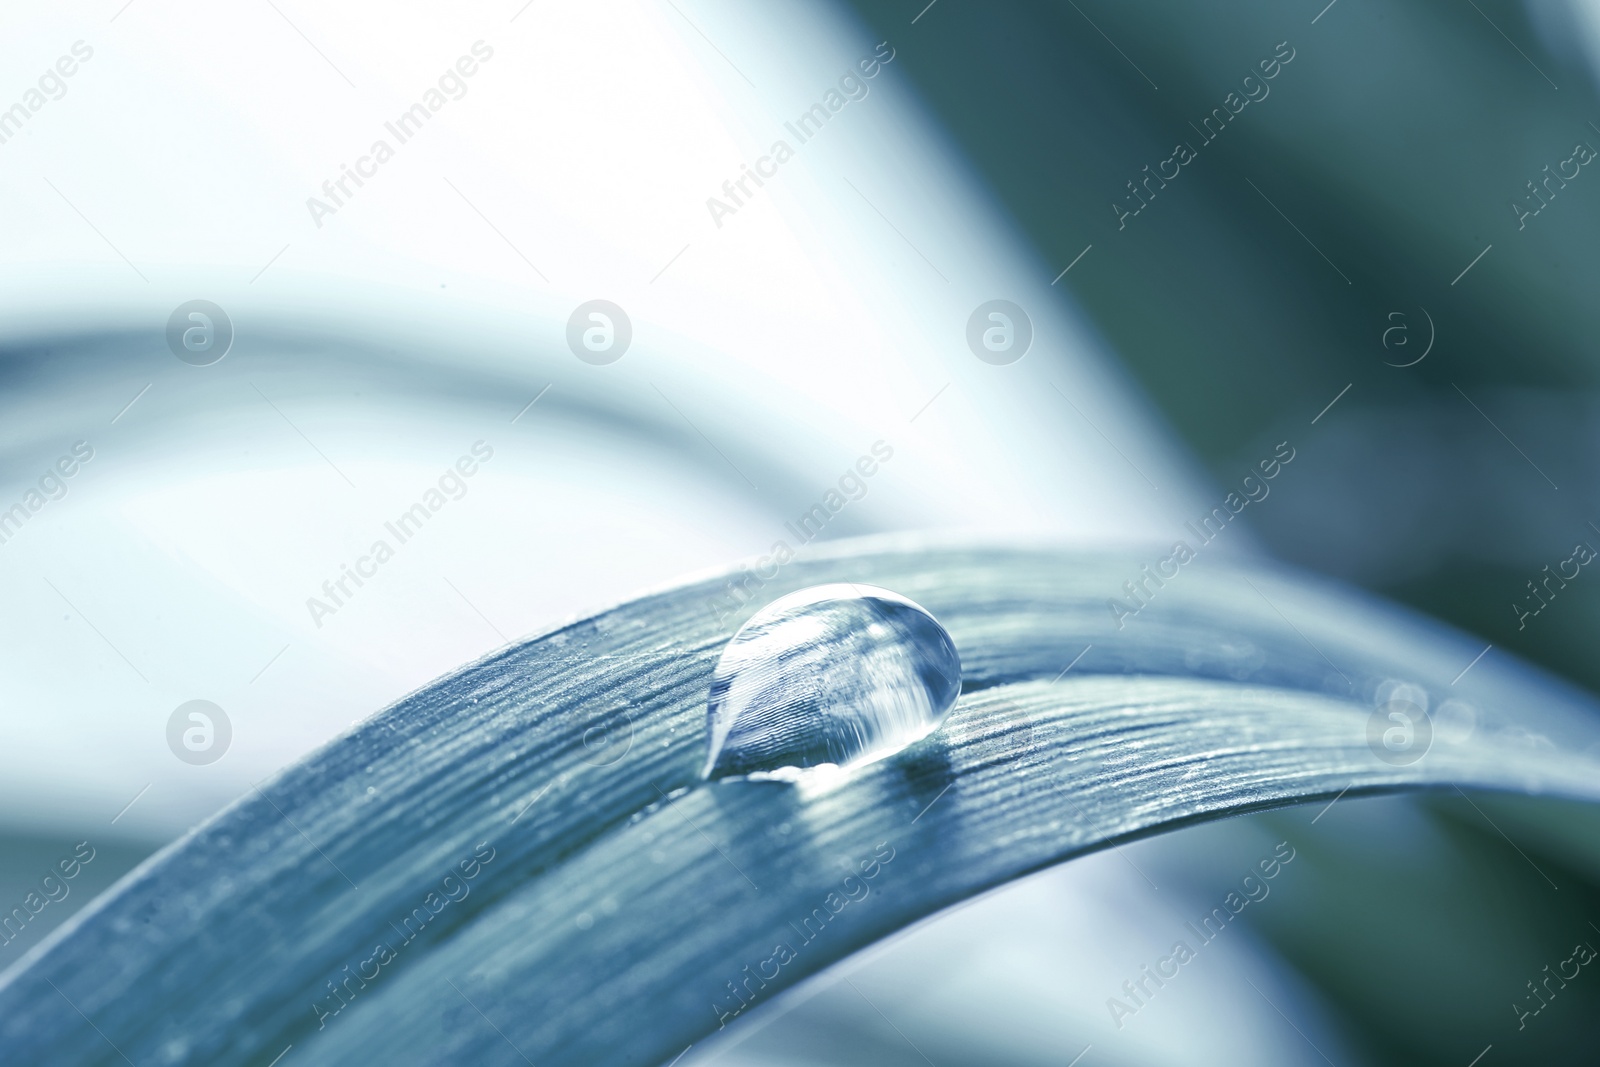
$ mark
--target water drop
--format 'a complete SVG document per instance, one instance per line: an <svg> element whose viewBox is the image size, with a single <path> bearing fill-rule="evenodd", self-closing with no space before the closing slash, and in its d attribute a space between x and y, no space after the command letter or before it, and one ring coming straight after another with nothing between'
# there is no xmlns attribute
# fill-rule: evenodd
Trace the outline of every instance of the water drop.
<svg viewBox="0 0 1600 1067"><path fill-rule="evenodd" d="M839 582L789 593L759 611L730 640L715 669L708 699L710 750L703 774L709 777L771 772L830 765L843 768L870 762L897 752L935 730L956 701L961 681L960 660L950 635L930 613L904 596L873 586Z"/></svg>

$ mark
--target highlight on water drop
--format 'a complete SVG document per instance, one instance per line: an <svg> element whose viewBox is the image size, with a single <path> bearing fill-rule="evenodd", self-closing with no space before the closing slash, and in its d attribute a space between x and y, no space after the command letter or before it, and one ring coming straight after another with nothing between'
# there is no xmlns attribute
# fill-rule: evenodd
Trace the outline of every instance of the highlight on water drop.
<svg viewBox="0 0 1600 1067"><path fill-rule="evenodd" d="M708 699L709 752L702 774L708 778L767 773L785 774L822 766L850 768L892 755L937 729L954 704L961 685L960 659L950 634L926 609L897 593L869 585L838 583L812 587L783 596L756 613L730 640L715 669Z"/></svg>

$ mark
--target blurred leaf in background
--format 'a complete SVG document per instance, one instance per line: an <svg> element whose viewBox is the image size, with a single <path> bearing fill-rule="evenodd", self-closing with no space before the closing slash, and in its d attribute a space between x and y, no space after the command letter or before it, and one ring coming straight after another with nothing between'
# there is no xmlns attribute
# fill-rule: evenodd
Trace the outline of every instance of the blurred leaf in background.
<svg viewBox="0 0 1600 1067"><path fill-rule="evenodd" d="M1581 539L1600 549L1594 347L1600 309L1592 291L1600 270L1600 175L1581 162L1600 142L1593 72L1597 15L1590 3L1431 0L1400 5L1348 0L1105 3L1041 0L932 4L856 0L858 14L899 45L900 65L1046 261L1070 269L1056 283L1081 304L1143 386L1224 485L1248 472L1263 444L1291 438L1303 457L1266 507L1250 508L1251 525L1274 555L1397 597L1599 689L1600 666L1583 635L1600 621L1600 580L1569 580L1535 620L1518 610Z"/></svg>

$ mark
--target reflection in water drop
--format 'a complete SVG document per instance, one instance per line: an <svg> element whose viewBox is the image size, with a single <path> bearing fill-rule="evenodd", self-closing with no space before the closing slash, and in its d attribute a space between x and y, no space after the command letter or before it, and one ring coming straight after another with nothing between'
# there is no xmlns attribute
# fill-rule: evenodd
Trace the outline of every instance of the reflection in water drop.
<svg viewBox="0 0 1600 1067"><path fill-rule="evenodd" d="M716 667L708 699L710 751L703 775L713 777L833 765L847 768L891 755L932 732L949 712L960 690L960 657L949 634L924 608L897 594L872 586L843 583L813 587L783 596L756 614L731 639Z"/></svg>

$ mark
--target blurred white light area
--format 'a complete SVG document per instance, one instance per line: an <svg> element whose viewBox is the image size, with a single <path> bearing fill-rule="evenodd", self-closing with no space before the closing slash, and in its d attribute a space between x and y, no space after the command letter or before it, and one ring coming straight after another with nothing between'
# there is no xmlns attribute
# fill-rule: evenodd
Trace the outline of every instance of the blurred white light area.
<svg viewBox="0 0 1600 1067"><path fill-rule="evenodd" d="M0 104L18 98L80 39L94 52L0 149L8 237L0 249L1 340L40 345L105 328L112 357L96 362L70 350L15 369L0 408L11 465L0 481L0 507L9 506L73 440L91 440L97 456L0 551L0 709L8 734L0 761L0 805L16 825L105 825L105 831L165 840L403 693L497 646L687 573L763 554L880 439L895 451L824 535L927 529L1091 542L1168 541L1202 505L1180 451L1051 282L1063 265L1037 261L922 110L903 66L915 27L888 41L897 57L804 145L784 129L880 44L860 25L823 3L647 2L420 5L203 4L116 0L13 12L0 47ZM306 604L479 439L495 458L332 617L316 625ZM232 352L210 368L179 363L159 341L170 311L196 297L221 304L237 330ZM233 722L232 749L214 765L188 766L167 750L166 720L178 703L199 697L221 704ZM1036 334L1029 354L1010 367L983 364L965 347L967 316L995 297L1027 308ZM578 304L599 297L627 309L634 341L620 362L591 367L566 349L566 320ZM719 228L705 204L782 137L796 154ZM481 41L472 75L403 145L387 129ZM317 225L306 205L383 138L395 153Z"/></svg>

